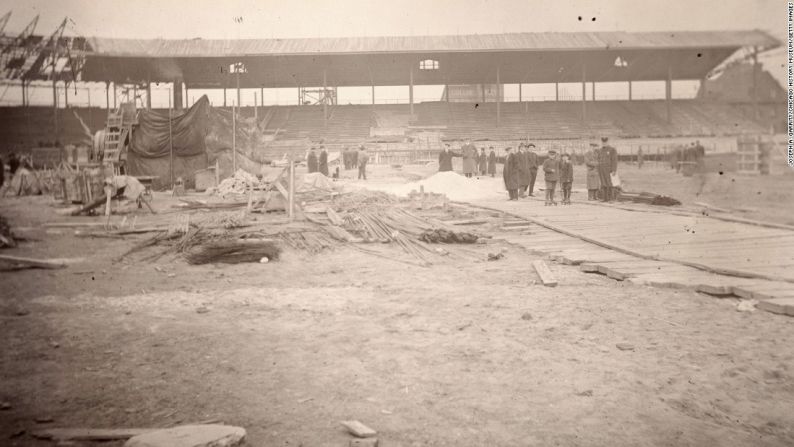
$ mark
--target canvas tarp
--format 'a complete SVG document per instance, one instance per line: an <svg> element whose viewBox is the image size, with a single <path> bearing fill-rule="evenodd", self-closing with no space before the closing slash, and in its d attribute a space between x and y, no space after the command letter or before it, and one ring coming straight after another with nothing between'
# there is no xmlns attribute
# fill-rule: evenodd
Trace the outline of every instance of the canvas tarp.
<svg viewBox="0 0 794 447"><path fill-rule="evenodd" d="M153 185L157 188L170 185L171 148L173 147L173 178L182 177L188 185L193 182L194 172L207 167L208 161L205 140L208 129L210 103L206 96L202 96L193 106L182 113L171 112L170 119L168 111L141 110L138 116L139 123L134 129L131 136L127 158L128 174L135 176L157 176Z"/></svg>
<svg viewBox="0 0 794 447"><path fill-rule="evenodd" d="M133 130L127 158L128 174L135 176L156 176L154 183L155 190L170 187L171 144L173 144L173 163L174 179L181 177L188 189L194 187L195 172L214 165L216 158L221 164L221 179L231 173L232 123L232 113L225 110L212 108L207 97L203 95L192 107L183 112L172 112L170 130L168 111L141 110L139 114L139 123ZM236 125L236 141L238 166L253 174L259 174L266 160L258 160L256 156L257 148L264 144L264 137L254 121L238 118Z"/></svg>

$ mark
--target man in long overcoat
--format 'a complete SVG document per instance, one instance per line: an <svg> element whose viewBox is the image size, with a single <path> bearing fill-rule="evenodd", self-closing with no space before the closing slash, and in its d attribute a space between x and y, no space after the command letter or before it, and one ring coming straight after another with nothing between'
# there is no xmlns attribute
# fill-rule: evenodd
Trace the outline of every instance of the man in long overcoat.
<svg viewBox="0 0 794 447"><path fill-rule="evenodd" d="M526 194L530 179L529 165L527 155L524 151L524 144L520 143L518 146L518 151L515 155L518 161L519 179L518 178L519 186L519 197L524 198Z"/></svg>
<svg viewBox="0 0 794 447"><path fill-rule="evenodd" d="M516 158L516 154L511 153L511 147L505 148L506 154L503 172L503 176L505 187L508 191L509 195L509 200L518 200L519 175L518 168L518 159Z"/></svg>
<svg viewBox="0 0 794 447"><path fill-rule="evenodd" d="M452 158L460 156L460 155L450 150L450 143L445 143L444 149L439 153L439 157L438 161L439 165L439 172L448 172L453 170L452 162Z"/></svg>
<svg viewBox="0 0 794 447"><path fill-rule="evenodd" d="M599 156L599 173L601 188L603 194L602 201L614 201L615 197L615 193L611 178L611 174L617 173L617 153L616 149L608 144L608 137L601 137L602 145Z"/></svg>
<svg viewBox="0 0 794 447"><path fill-rule="evenodd" d="M526 145L527 150L527 157L529 169L529 173L528 194L532 198L534 195L534 186L537 176L538 169L539 165L537 154L535 151L535 146L532 142Z"/></svg>
<svg viewBox="0 0 794 447"><path fill-rule="evenodd" d="M325 147L321 145L321 151L319 157L319 172L326 176L329 174L328 167L328 153Z"/></svg>
<svg viewBox="0 0 794 447"><path fill-rule="evenodd" d="M467 138L464 145L461 148L461 152L463 159L463 172L466 177L470 178L476 173L477 169L477 151L476 147L472 144L470 139Z"/></svg>
<svg viewBox="0 0 794 447"><path fill-rule="evenodd" d="M488 156L488 173L491 177L495 177L496 167L496 155L493 146L491 146L490 148L489 146L490 152Z"/></svg>
<svg viewBox="0 0 794 447"><path fill-rule="evenodd" d="M309 173L313 173L318 171L318 160L316 152L314 147L312 147L307 157L307 165Z"/></svg>
<svg viewBox="0 0 794 447"><path fill-rule="evenodd" d="M590 149L584 154L584 161L587 169L586 180L588 192L588 200L590 201L598 199L598 190L601 188L599 172L599 158L600 150L597 143L590 143Z"/></svg>

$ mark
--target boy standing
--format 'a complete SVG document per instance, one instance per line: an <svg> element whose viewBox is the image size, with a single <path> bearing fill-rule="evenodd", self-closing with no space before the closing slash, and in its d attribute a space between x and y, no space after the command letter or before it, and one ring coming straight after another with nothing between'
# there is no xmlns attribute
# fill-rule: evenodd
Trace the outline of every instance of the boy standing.
<svg viewBox="0 0 794 447"><path fill-rule="evenodd" d="M562 201L563 205L571 205L570 197L573 178L573 168L569 154L566 153L562 155L562 161L560 162L559 173L559 180L562 186L563 199Z"/></svg>
<svg viewBox="0 0 794 447"><path fill-rule="evenodd" d="M557 159L556 151L550 150L548 153L548 158L544 161L543 165L546 187L546 195L545 206L557 205L557 203L554 199L556 184L559 179L559 162Z"/></svg>

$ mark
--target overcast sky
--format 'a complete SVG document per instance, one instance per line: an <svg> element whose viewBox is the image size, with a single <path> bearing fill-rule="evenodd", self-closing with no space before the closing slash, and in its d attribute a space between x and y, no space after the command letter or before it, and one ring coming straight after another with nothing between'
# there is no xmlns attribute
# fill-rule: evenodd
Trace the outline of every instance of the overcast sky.
<svg viewBox="0 0 794 447"><path fill-rule="evenodd" d="M73 20L69 31L88 36L154 38L275 38L379 35L462 34L514 32L619 30L628 31L671 30L762 29L781 37L785 35L786 2L782 0L628 0L593 1L569 0L543 1L519 0L181 0L0 0L0 14L13 9L13 14L6 31L19 31L37 14L41 14L37 33L48 34L66 15Z"/></svg>

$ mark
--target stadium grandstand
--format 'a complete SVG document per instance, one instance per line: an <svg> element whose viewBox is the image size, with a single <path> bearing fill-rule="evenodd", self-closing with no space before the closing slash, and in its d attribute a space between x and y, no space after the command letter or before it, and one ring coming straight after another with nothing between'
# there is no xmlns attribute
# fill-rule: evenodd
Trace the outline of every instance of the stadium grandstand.
<svg viewBox="0 0 794 447"><path fill-rule="evenodd" d="M407 147L421 140L424 149L436 149L442 141L470 137L478 141L541 140L583 140L604 134L624 139L715 137L774 133L783 112L779 92L767 93L777 85L757 64L758 55L780 46L780 41L761 31L520 33L481 35L284 39L207 40L121 39L62 35L68 19L56 30L45 36L35 34L36 19L19 34L1 36L0 72L4 91L21 90L19 105L0 107L0 137L7 145L23 147L39 144L44 140L65 144L81 136L86 125L93 132L103 128L108 110L116 108L120 90L140 108L152 108L152 85L169 85L169 102L177 112L189 106L191 92L222 89L225 107L228 90L232 90L230 103L240 104L240 90L259 90L259 103L239 108L240 115L255 119L268 140L263 151L279 154L280 149L322 139L330 145L365 142L389 142ZM104 101L86 108L69 106L69 86L82 85L104 86ZM375 95L376 87L407 86L408 100L403 104L383 104ZM338 88L370 87L371 104L340 104ZM266 89L294 89L295 105L262 104ZM626 85L627 99L597 99L595 91L604 83ZM637 99L633 91L638 83L663 85L665 96L660 99ZM521 89L536 84L553 85L554 96L542 101L526 99ZM673 99L673 82L699 81L698 93L689 99ZM52 102L48 107L30 103L30 88L52 87ZM433 101L415 101L415 86L443 86L443 93ZM734 78L748 89L742 98L728 96ZM582 93L561 95L561 85L575 85ZM518 97L506 100L505 86L518 86ZM710 80L718 72L723 80Z"/></svg>

